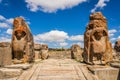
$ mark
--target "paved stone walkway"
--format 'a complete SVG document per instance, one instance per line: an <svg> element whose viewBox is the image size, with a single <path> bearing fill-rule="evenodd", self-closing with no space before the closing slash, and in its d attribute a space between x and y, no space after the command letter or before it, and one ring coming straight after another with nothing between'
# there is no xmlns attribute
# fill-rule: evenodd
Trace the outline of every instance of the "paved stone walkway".
<svg viewBox="0 0 120 80"><path fill-rule="evenodd" d="M48 60L44 60L38 63L34 64L32 68L31 69L24 72L23 73L19 78L18 80L94 80L94 79L90 72L86 69L85 64L80 63L70 59L46 59Z"/></svg>

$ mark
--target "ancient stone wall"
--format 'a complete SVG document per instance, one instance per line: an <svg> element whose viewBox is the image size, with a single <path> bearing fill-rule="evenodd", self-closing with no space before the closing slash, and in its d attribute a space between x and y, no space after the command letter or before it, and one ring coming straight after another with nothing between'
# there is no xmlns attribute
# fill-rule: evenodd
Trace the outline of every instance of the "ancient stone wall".
<svg viewBox="0 0 120 80"><path fill-rule="evenodd" d="M103 61L108 62L112 60L112 47L110 41L109 43L108 32L107 23L106 19L102 14L101 12L97 12L90 15L90 21L87 27L86 26L86 30L84 34L84 50L83 57L85 62L92 64L94 64L93 61L94 57L96 57L98 61L99 59L100 61L105 60Z"/></svg>
<svg viewBox="0 0 120 80"><path fill-rule="evenodd" d="M0 45L0 66L3 66L12 64L12 59L11 48L11 44L7 42L1 42Z"/></svg>
<svg viewBox="0 0 120 80"><path fill-rule="evenodd" d="M26 22L25 22L23 18L19 17L18 17L14 19L13 26L12 41L12 47L13 59L22 60L24 62L32 62L34 58L34 43L32 34L29 27Z"/></svg>

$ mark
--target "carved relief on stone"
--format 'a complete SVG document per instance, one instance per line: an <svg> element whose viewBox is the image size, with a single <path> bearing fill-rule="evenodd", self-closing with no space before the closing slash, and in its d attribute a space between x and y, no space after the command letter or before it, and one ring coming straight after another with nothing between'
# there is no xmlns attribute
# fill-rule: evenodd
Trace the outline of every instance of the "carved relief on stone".
<svg viewBox="0 0 120 80"><path fill-rule="evenodd" d="M86 32L84 34L84 50L83 57L85 62L87 63L94 64L93 59L95 57L102 62L104 60L106 62L108 62L112 60L112 47L110 42L109 41L108 36L107 23L106 19L102 14L101 12L95 12L97 13L92 13L94 14L90 15L90 21L86 29Z"/></svg>
<svg viewBox="0 0 120 80"><path fill-rule="evenodd" d="M14 19L13 26L12 41L12 47L13 59L22 60L24 61L22 62L32 62L34 58L34 44L33 37L30 30L28 25L27 24L24 20L23 18L19 17L18 17Z"/></svg>

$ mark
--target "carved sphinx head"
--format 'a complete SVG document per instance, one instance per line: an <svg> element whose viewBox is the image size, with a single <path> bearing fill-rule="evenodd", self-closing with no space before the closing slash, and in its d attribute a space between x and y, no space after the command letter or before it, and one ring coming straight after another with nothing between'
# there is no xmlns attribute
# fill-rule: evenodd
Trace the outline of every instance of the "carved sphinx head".
<svg viewBox="0 0 120 80"><path fill-rule="evenodd" d="M21 40L21 38L25 37L26 33L24 30L19 30L21 29L17 30L16 30L14 34L16 36L17 40Z"/></svg>
<svg viewBox="0 0 120 80"><path fill-rule="evenodd" d="M16 36L15 37L18 39L16 40L20 40L24 37L25 37L27 32L26 31L26 24L23 18L19 17L14 19L14 25L13 23L14 29L14 33L12 34Z"/></svg>

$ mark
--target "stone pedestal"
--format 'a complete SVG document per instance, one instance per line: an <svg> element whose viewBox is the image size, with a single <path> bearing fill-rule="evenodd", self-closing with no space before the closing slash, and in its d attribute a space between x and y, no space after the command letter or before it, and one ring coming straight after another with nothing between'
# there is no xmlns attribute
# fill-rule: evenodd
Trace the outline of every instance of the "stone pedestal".
<svg viewBox="0 0 120 80"><path fill-rule="evenodd" d="M99 80L119 80L119 69L110 67L100 66L102 67L98 66L94 66L96 67L90 66L92 67L88 67L88 68L93 74L97 76Z"/></svg>
<svg viewBox="0 0 120 80"><path fill-rule="evenodd" d="M41 44L34 44L35 56L35 60L42 58L40 56L40 54Z"/></svg>
<svg viewBox="0 0 120 80"><path fill-rule="evenodd" d="M21 75L22 71L22 69L13 69L1 68L0 71L0 79L5 80L9 78L11 78L17 77ZM11 80L12 80L13 79L11 79Z"/></svg>
<svg viewBox="0 0 120 80"><path fill-rule="evenodd" d="M11 48L11 44L7 42L3 42L1 43L0 44L0 66L9 65L12 63L12 55Z"/></svg>

